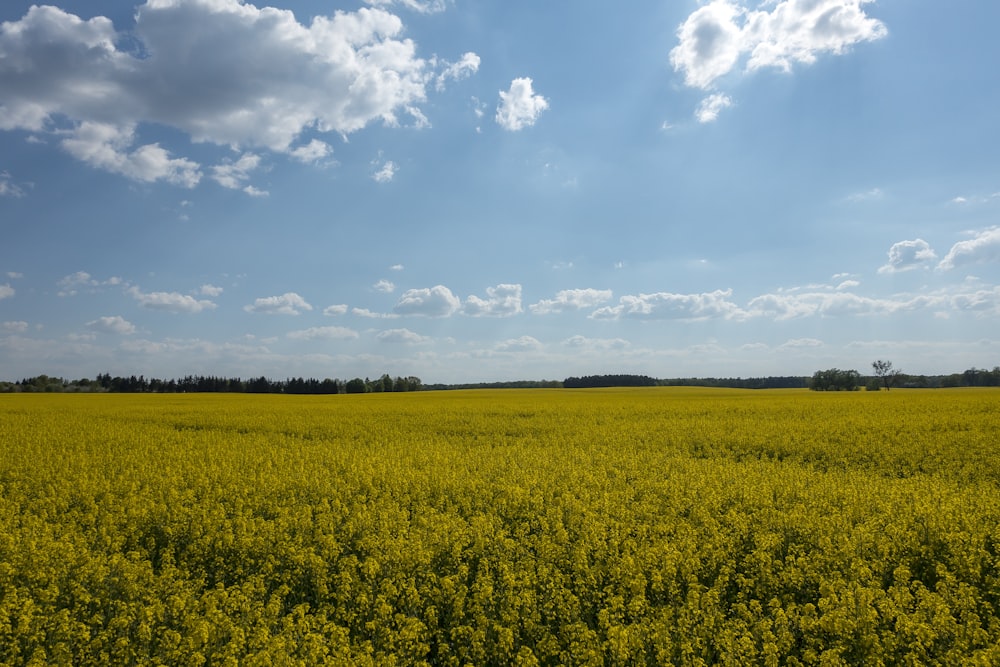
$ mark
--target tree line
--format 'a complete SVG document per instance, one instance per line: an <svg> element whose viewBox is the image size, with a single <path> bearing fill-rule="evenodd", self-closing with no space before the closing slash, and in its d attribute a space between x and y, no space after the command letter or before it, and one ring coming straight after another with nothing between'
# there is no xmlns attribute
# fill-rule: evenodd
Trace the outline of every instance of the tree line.
<svg viewBox="0 0 1000 667"><path fill-rule="evenodd" d="M422 381L416 376L401 377L385 374L376 379L356 378L349 380L294 377L283 380L274 380L263 376L250 378L190 375L177 379L147 378L143 375L113 376L109 373L97 374L95 379L84 378L72 381L46 375L42 375L13 382L0 382L0 392L99 392L122 393L259 393L282 394L331 394L397 392L417 391L423 389Z"/></svg>

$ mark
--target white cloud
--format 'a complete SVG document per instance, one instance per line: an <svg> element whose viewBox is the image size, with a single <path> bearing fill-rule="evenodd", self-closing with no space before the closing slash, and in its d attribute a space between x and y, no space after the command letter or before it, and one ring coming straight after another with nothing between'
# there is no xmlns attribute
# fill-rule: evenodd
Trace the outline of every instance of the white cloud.
<svg viewBox="0 0 1000 667"><path fill-rule="evenodd" d="M6 274L8 278L13 279L18 279L23 278L23 274L19 272L12 271L8 271Z"/></svg>
<svg viewBox="0 0 1000 667"><path fill-rule="evenodd" d="M380 313L364 308L352 308L351 312L354 316L372 319L394 319L398 317L398 315L390 313Z"/></svg>
<svg viewBox="0 0 1000 667"><path fill-rule="evenodd" d="M251 172L257 169L260 165L261 159L259 155L251 153L244 153L235 162L228 160L221 164L212 167L212 179L227 189L241 189L251 195L261 192L246 184L250 177Z"/></svg>
<svg viewBox="0 0 1000 667"><path fill-rule="evenodd" d="M314 308L301 297L301 296L294 292L290 292L279 296L257 298L253 304L244 307L244 311L253 313L277 315L298 315L305 311L310 311Z"/></svg>
<svg viewBox="0 0 1000 667"><path fill-rule="evenodd" d="M383 9L367 7L313 18L307 25L299 22L291 10L257 6L238 0L150 0L135 9L135 24L118 32L108 18L99 16L85 20L56 6L32 6L20 20L5 23L0 36L0 90L4 91L0 130L18 129L41 134L71 132L62 147L89 164L145 182L162 180L190 187L202 176L197 162L173 155L155 143L140 144L139 130L143 123L177 128L195 141L236 148L264 148L310 162L329 154L321 141L300 145L306 132L349 134L377 121L394 126L401 112L418 118L430 83L471 73L475 58L467 54L456 64L441 62L444 73L437 73L438 61L418 58L416 44L403 36L403 21ZM402 5L420 12L443 8L445 3L403 0Z"/></svg>
<svg viewBox="0 0 1000 667"><path fill-rule="evenodd" d="M843 281L836 286L836 290L844 290L849 289L860 286L861 283L858 281L853 279L849 279Z"/></svg>
<svg viewBox="0 0 1000 667"><path fill-rule="evenodd" d="M418 344L427 342L432 339L418 334L405 328L398 329L392 329L383 331L376 334L375 338L381 342L401 344Z"/></svg>
<svg viewBox="0 0 1000 667"><path fill-rule="evenodd" d="M495 119L498 124L507 131L516 131L534 125L541 113L548 108L548 101L540 95L535 94L532 88L533 82L531 78L524 77L513 80L508 91L500 91L500 102L497 108Z"/></svg>
<svg viewBox="0 0 1000 667"><path fill-rule="evenodd" d="M416 12L426 14L436 13L444 11L448 5L447 0L364 0L365 3L371 5L379 7L383 7L395 5L399 5Z"/></svg>
<svg viewBox="0 0 1000 667"><path fill-rule="evenodd" d="M939 269L951 269L962 265L1000 260L1000 225L975 233L974 238L956 243L938 265Z"/></svg>
<svg viewBox="0 0 1000 667"><path fill-rule="evenodd" d="M154 310L161 310L174 313L197 313L216 308L216 304L208 300L198 300L193 297L174 292L158 292L144 293L137 287L133 286L127 290L128 294L138 301L142 307Z"/></svg>
<svg viewBox="0 0 1000 667"><path fill-rule="evenodd" d="M135 140L135 125L130 123L118 125L84 120L72 131L71 136L59 142L63 149L78 159L94 167L122 175L133 180L144 182L164 181L191 189L199 183L202 175L197 163L185 158L172 158L169 152L155 143L143 145L131 150Z"/></svg>
<svg viewBox="0 0 1000 667"><path fill-rule="evenodd" d="M199 292L201 295L211 297L218 297L223 293L224 289L220 287L209 284L205 284L200 287Z"/></svg>
<svg viewBox="0 0 1000 667"><path fill-rule="evenodd" d="M15 289L8 284L0 285L0 300L11 297L15 295Z"/></svg>
<svg viewBox="0 0 1000 667"><path fill-rule="evenodd" d="M936 258L936 254L927 242L920 238L913 240L905 240L894 244L888 251L888 263L878 269L878 273L894 273L925 267Z"/></svg>
<svg viewBox="0 0 1000 667"><path fill-rule="evenodd" d="M610 350L620 350L629 347L629 342L620 338L608 339L592 338L588 338L581 335L574 335L560 343L564 346L576 349L585 350L605 351Z"/></svg>
<svg viewBox="0 0 1000 667"><path fill-rule="evenodd" d="M439 91L444 89L448 80L459 80L470 77L478 71L481 61L480 57L473 52L466 52L458 62L454 63L449 63L438 76L436 80L436 87Z"/></svg>
<svg viewBox="0 0 1000 667"><path fill-rule="evenodd" d="M588 288L584 289L577 289L563 290L557 293L554 299L540 301L529 306L529 310L535 314L542 315L595 307L608 301L612 298L613 294L611 290L602 290Z"/></svg>
<svg viewBox="0 0 1000 667"><path fill-rule="evenodd" d="M88 273L84 271L79 271L72 274L65 276L58 281L56 285L60 288L57 293L59 297L75 296L80 288L94 288L104 286L116 286L122 284L122 280L117 277L112 277L105 281L100 281L94 278Z"/></svg>
<svg viewBox="0 0 1000 667"><path fill-rule="evenodd" d="M394 292L396 288L395 284L390 281L385 279L382 279L373 285L373 289L379 292L388 293Z"/></svg>
<svg viewBox="0 0 1000 667"><path fill-rule="evenodd" d="M738 61L744 48L742 30L736 20L746 12L741 7L725 0L715 0L693 12L678 29L677 34L680 43L670 52L671 63L676 71L684 73L686 85L706 89L710 87L715 80L731 71Z"/></svg>
<svg viewBox="0 0 1000 667"><path fill-rule="evenodd" d="M733 294L731 289L714 291L710 293L692 294L659 293L621 296L619 305L603 307L593 312L591 316L596 319L665 319L700 320L714 318L741 319L747 314L728 298Z"/></svg>
<svg viewBox="0 0 1000 667"><path fill-rule="evenodd" d="M17 198L23 197L25 193L21 187L13 182L10 173L6 171L0 171L0 197L4 197L7 196ZM0 112L2 112L2 106L0 106Z"/></svg>
<svg viewBox="0 0 1000 667"><path fill-rule="evenodd" d="M694 10L677 30L678 44L671 52L670 59L675 71L683 73L686 85L710 90L718 80L733 71L745 56L747 72L771 66L788 72L795 63L812 63L823 53L841 54L857 43L880 39L888 33L884 24L866 14L863 7L872 0L766 0L753 11L737 0L715 0Z"/></svg>
<svg viewBox="0 0 1000 667"><path fill-rule="evenodd" d="M403 271L405 267L404 266L403 264L395 264L389 267L389 269L393 271Z"/></svg>
<svg viewBox="0 0 1000 667"><path fill-rule="evenodd" d="M801 338L799 339L791 339L779 346L779 349L796 349L822 347L825 344L820 340L812 338Z"/></svg>
<svg viewBox="0 0 1000 667"><path fill-rule="evenodd" d="M28 323L24 321L4 321L0 326L4 331L16 333L23 333L27 331L29 327ZM2 294L2 286L0 286L0 294Z"/></svg>
<svg viewBox="0 0 1000 667"><path fill-rule="evenodd" d="M392 160L386 162L372 175L372 179L379 183L387 183L392 181L398 169L397 165Z"/></svg>
<svg viewBox="0 0 1000 667"><path fill-rule="evenodd" d="M360 335L355 331L346 327L330 326L323 327L314 327L303 330L293 331L287 334L288 338L299 340L339 340L356 339Z"/></svg>
<svg viewBox="0 0 1000 667"><path fill-rule="evenodd" d="M312 139L308 144L289 150L289 155L300 162L307 163L311 163L318 162L332 153L333 149L326 143L317 139Z"/></svg>
<svg viewBox="0 0 1000 667"><path fill-rule="evenodd" d="M718 117L721 111L733 105L730 96L720 93L715 93L703 99L699 105L695 113L696 119L701 123L707 123L714 122Z"/></svg>
<svg viewBox="0 0 1000 667"><path fill-rule="evenodd" d="M523 312L521 302L522 285L518 284L501 284L494 287L487 288L487 297L483 299L474 295L469 296L466 300L463 311L465 314L475 317L509 317Z"/></svg>
<svg viewBox="0 0 1000 667"><path fill-rule="evenodd" d="M499 352L523 352L540 350L542 346L541 342L531 336L526 335L518 338L506 340L496 345L495 350Z"/></svg>
<svg viewBox="0 0 1000 667"><path fill-rule="evenodd" d="M338 316L345 315L348 310L348 306L345 304L338 304L334 305L331 305L323 309L323 315L328 316Z"/></svg>
<svg viewBox="0 0 1000 667"><path fill-rule="evenodd" d="M433 317L447 317L460 310L461 302L448 288L440 285L430 288L412 289L403 293L393 310L400 315L413 315Z"/></svg>
<svg viewBox="0 0 1000 667"><path fill-rule="evenodd" d="M128 335L135 333L136 329L134 325L120 316L105 316L86 323L87 327L95 331L111 334Z"/></svg>
<svg viewBox="0 0 1000 667"><path fill-rule="evenodd" d="M863 315L886 315L923 308L944 306L948 303L948 298L942 295L921 295L908 297L904 296L892 298L874 298L843 291L835 292L822 292L782 293L761 295L751 300L746 308L749 317L772 317L779 321L813 316L832 317Z"/></svg>

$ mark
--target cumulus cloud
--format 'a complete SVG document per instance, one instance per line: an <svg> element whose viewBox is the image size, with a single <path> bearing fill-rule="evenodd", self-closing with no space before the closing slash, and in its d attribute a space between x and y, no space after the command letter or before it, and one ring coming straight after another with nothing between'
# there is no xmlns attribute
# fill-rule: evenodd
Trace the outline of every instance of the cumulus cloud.
<svg viewBox="0 0 1000 667"><path fill-rule="evenodd" d="M687 86L710 90L718 80L731 72L745 59L746 72L768 67L789 71L795 63L810 64L823 53L842 54L855 44L880 39L888 33L882 22L867 15L863 7L872 0L767 0L751 11L741 0L714 0L694 11L677 29L678 45L671 51L670 59L675 71L683 74Z"/></svg>
<svg viewBox="0 0 1000 667"><path fill-rule="evenodd" d="M175 313L188 313L192 314L216 308L216 304L208 300L198 300L191 296L173 292L158 292L144 293L137 287L133 286L127 290L128 294L134 298L142 307L154 310L160 310Z"/></svg>
<svg viewBox="0 0 1000 667"><path fill-rule="evenodd" d="M521 298L522 288L521 284L502 284L486 289L487 295L485 299L472 295L467 298L463 310L465 314L475 317L509 317L523 312Z"/></svg>
<svg viewBox="0 0 1000 667"><path fill-rule="evenodd" d="M338 316L345 315L348 310L348 306L345 304L335 304L324 308L323 313L326 316Z"/></svg>
<svg viewBox="0 0 1000 667"><path fill-rule="evenodd" d="M87 327L98 332L111 334L128 335L135 333L136 329L134 325L120 316L105 316L86 323Z"/></svg>
<svg viewBox="0 0 1000 667"><path fill-rule="evenodd" d="M0 287L0 300L7 298L13 297L16 293L15 289L8 284L2 284Z"/></svg>
<svg viewBox="0 0 1000 667"><path fill-rule="evenodd" d="M963 265L1000 260L1000 225L976 233L972 239L967 240L956 243L938 265L939 269L947 270Z"/></svg>
<svg viewBox="0 0 1000 667"><path fill-rule="evenodd" d="M418 344L426 342L430 340L430 338L420 335L406 328L400 328L398 329L392 329L379 332L375 337L378 341L382 342L400 344Z"/></svg>
<svg viewBox="0 0 1000 667"><path fill-rule="evenodd" d="M259 167L261 162L261 157L253 153L244 153L235 161L228 160L218 165L212 167L212 179L227 189L240 189L253 196L262 194L264 192L246 184L250 178L251 173Z"/></svg>
<svg viewBox="0 0 1000 667"><path fill-rule="evenodd" d="M314 308L295 292L290 292L279 296L257 298L254 303L244 307L245 312L274 315L298 315L305 311L310 311Z"/></svg>
<svg viewBox="0 0 1000 667"><path fill-rule="evenodd" d="M328 144L317 139L312 139L309 143L289 150L289 155L293 158L300 162L307 163L313 163L321 160L332 154L333 150Z"/></svg>
<svg viewBox="0 0 1000 667"><path fill-rule="evenodd" d="M423 118L419 105L426 101L427 86L474 72L475 54L465 54L457 64L418 57L416 43L405 37L402 19L381 8L369 7L314 17L308 24L300 23L291 10L257 6L238 0L149 0L135 9L135 24L117 29L106 16L85 19L55 6L32 6L21 19L4 23L0 32L0 129L67 136L60 145L86 163L145 182L166 181L189 187L200 181L201 165L141 139L142 124L159 125L178 129L195 141L242 149L253 147L284 153L300 161L314 161L330 153L324 142L306 141L306 132L349 134L377 121L396 126L401 115ZM420 12L444 7L442 1L401 0L399 4Z"/></svg>
<svg viewBox="0 0 1000 667"><path fill-rule="evenodd" d="M541 342L531 336L526 335L518 338L510 339L504 341L496 345L495 349L499 352L523 352L540 350L542 346Z"/></svg>
<svg viewBox="0 0 1000 667"><path fill-rule="evenodd" d="M542 315L591 308L607 302L612 298L613 294L611 290L602 290L588 288L584 289L577 289L563 290L557 293L554 299L542 300L529 306L529 310L535 314Z"/></svg>
<svg viewBox="0 0 1000 667"><path fill-rule="evenodd" d="M373 285L373 289L380 292L386 293L390 293L394 292L396 288L395 284L390 281L385 279L382 279Z"/></svg>
<svg viewBox="0 0 1000 667"><path fill-rule="evenodd" d="M893 273L911 270L921 267L925 267L936 258L936 254L927 242L920 238L913 240L906 240L893 244L888 252L888 263L878 269L878 273Z"/></svg>
<svg viewBox="0 0 1000 667"><path fill-rule="evenodd" d="M508 91L500 91L500 100L495 117L496 122L504 129L510 131L517 131L534 125L541 113L549 107L547 100L533 91L533 82L531 78L524 77L513 80Z"/></svg>
<svg viewBox="0 0 1000 667"><path fill-rule="evenodd" d="M868 297L844 291L815 292L765 294L752 299L747 306L747 315L751 317L771 317L777 320L787 320L813 316L830 317L861 315L886 315L904 311L912 311L922 308L946 305L948 300L940 295L921 295L909 297L881 298Z"/></svg>
<svg viewBox="0 0 1000 667"><path fill-rule="evenodd" d="M462 305L460 301L446 286L438 285L431 288L411 289L403 293L393 310L398 315L412 315L434 317L447 317L458 311Z"/></svg>
<svg viewBox="0 0 1000 667"><path fill-rule="evenodd" d="M201 295L211 297L218 297L223 293L224 289L220 287L209 284L205 284L200 287L199 292Z"/></svg>
<svg viewBox="0 0 1000 667"><path fill-rule="evenodd" d="M339 340L356 339L360 335L355 331L345 327L332 326L314 327L302 330L288 332L287 337L292 339L301 340Z"/></svg>
<svg viewBox="0 0 1000 667"><path fill-rule="evenodd" d="M60 142L61 147L76 158L94 167L122 175L133 180L150 183L160 180L191 189L200 182L202 175L198 164L185 158L172 158L170 152L155 143L131 148L135 142L135 123L128 123L120 125L90 121L83 121L72 131L70 136Z"/></svg>
<svg viewBox="0 0 1000 667"><path fill-rule="evenodd" d="M708 123L716 121L719 115L722 110L731 106L732 102L731 98L727 95L720 93L715 93L702 100L695 112L696 119L701 123Z"/></svg>
<svg viewBox="0 0 1000 667"><path fill-rule="evenodd" d="M0 324L0 329L8 332L17 333L23 333L27 331L29 327L28 323L24 321L6 321ZM0 286L0 293L1 295L3 286Z"/></svg>
<svg viewBox="0 0 1000 667"><path fill-rule="evenodd" d="M662 319L701 320L713 318L738 319L744 317L746 313L736 304L729 300L733 290L729 289L697 294L678 294L665 292L650 294L628 295L620 297L618 306L607 306L594 311L590 317L597 319Z"/></svg>

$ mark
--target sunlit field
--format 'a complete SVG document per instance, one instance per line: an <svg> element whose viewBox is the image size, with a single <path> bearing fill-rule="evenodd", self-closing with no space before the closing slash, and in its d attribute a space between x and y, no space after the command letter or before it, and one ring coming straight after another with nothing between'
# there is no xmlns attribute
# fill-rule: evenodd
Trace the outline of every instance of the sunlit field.
<svg viewBox="0 0 1000 667"><path fill-rule="evenodd" d="M1000 664L1000 391L977 389L840 393L659 388L606 390L515 390L321 396L0 394L0 664L72 665L141 664L200 665L625 665Z"/></svg>

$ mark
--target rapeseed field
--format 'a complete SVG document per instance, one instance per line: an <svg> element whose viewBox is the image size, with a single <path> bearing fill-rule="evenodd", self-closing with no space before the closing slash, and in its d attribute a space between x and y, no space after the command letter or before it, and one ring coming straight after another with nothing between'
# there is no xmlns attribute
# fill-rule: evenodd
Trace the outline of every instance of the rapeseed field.
<svg viewBox="0 0 1000 667"><path fill-rule="evenodd" d="M0 663L12 665L839 665L998 665L1000 653L1000 391L978 389L843 393L657 388L653 389L465 391L311 397L235 395L0 395Z"/></svg>

